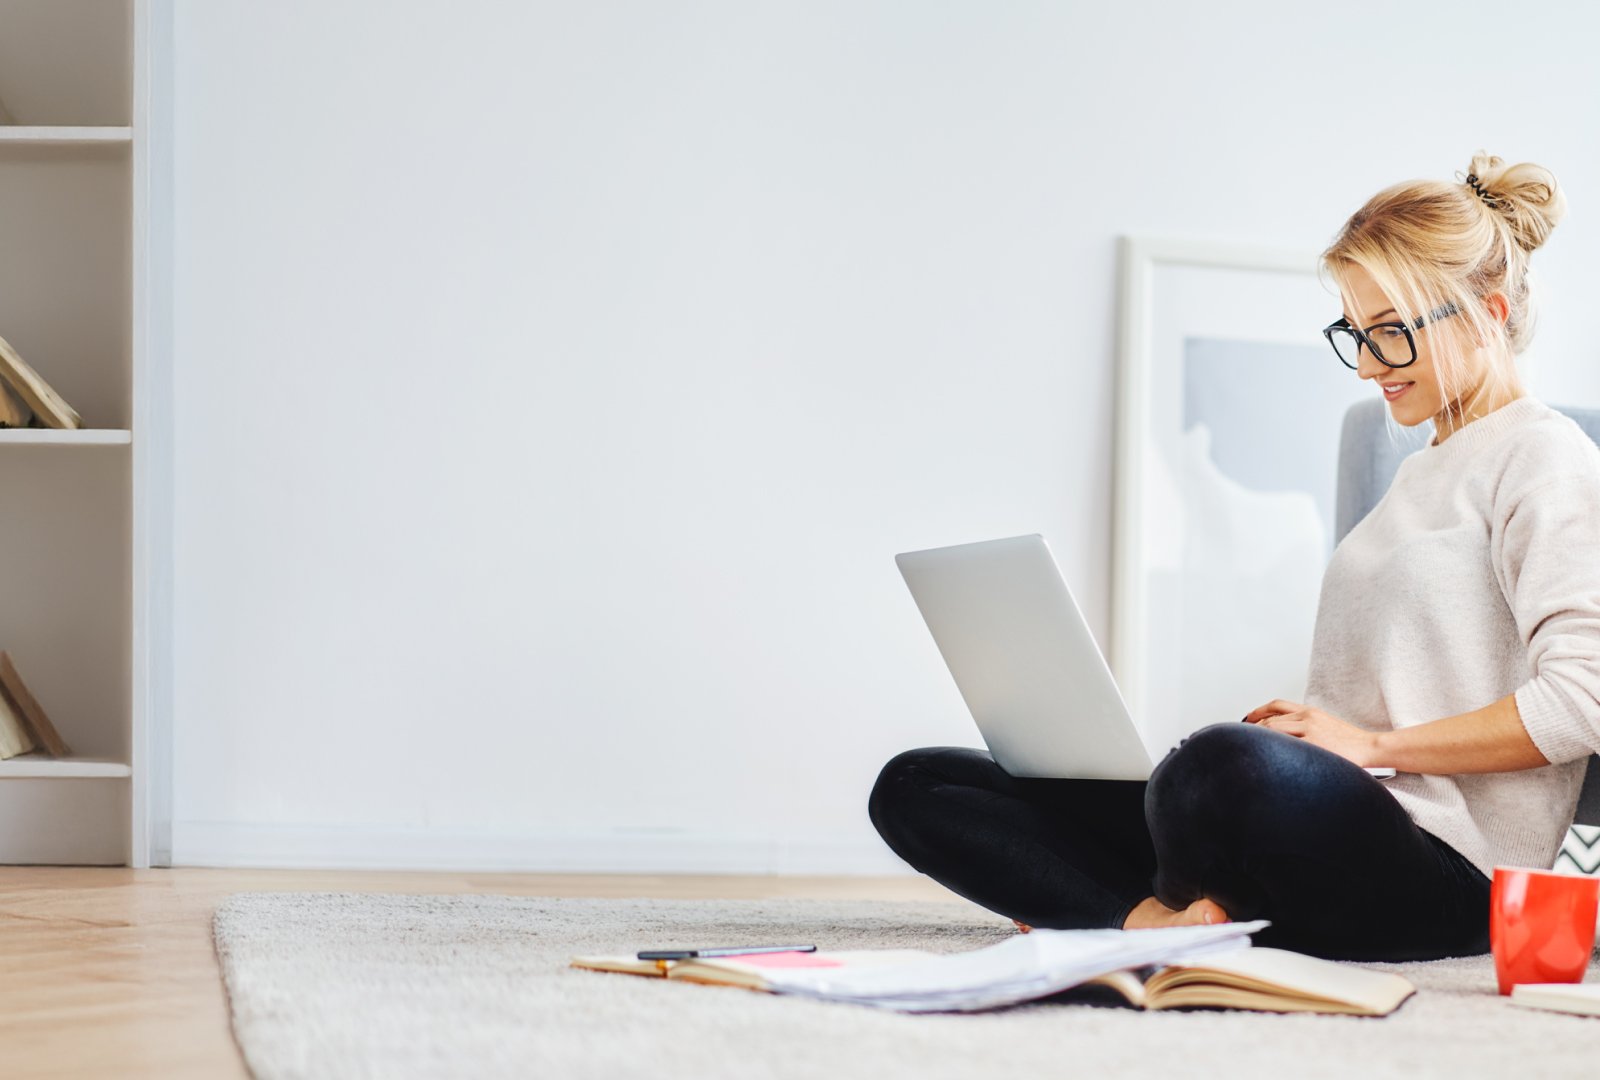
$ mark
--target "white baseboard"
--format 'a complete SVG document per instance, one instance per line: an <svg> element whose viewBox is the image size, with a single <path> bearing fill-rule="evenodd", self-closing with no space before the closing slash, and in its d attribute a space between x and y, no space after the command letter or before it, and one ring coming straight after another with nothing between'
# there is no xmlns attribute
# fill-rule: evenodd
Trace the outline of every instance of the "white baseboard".
<svg viewBox="0 0 1600 1080"><path fill-rule="evenodd" d="M873 834L833 833L783 837L675 829L534 830L515 832L460 831L414 828L322 826L179 821L172 825L171 866L503 872L842 875L891 875L916 873Z"/></svg>

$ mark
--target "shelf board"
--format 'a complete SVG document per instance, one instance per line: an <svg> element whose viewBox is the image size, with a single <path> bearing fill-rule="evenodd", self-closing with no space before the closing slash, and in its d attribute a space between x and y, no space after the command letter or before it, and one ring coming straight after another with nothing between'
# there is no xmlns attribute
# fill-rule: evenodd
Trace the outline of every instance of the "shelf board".
<svg viewBox="0 0 1600 1080"><path fill-rule="evenodd" d="M0 445L126 445L131 443L131 431L124 429L87 429L69 430L34 428L0 428Z"/></svg>
<svg viewBox="0 0 1600 1080"><path fill-rule="evenodd" d="M0 125L0 145L11 144L35 145L52 144L87 144L128 143L132 142L132 128L112 126L46 126Z"/></svg>
<svg viewBox="0 0 1600 1080"><path fill-rule="evenodd" d="M118 778L131 776L131 769L128 764L107 759L79 757L53 758L36 751L0 761L0 780L22 778Z"/></svg>

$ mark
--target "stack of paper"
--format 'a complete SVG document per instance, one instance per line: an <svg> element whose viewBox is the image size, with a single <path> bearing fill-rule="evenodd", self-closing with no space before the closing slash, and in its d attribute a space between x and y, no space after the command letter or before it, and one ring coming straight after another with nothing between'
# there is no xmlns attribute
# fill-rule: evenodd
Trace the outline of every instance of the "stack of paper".
<svg viewBox="0 0 1600 1080"><path fill-rule="evenodd" d="M778 992L911 1012L978 1010L1045 997L1111 971L1184 962L1205 956L1250 946L1249 934L1269 925L1268 920L1139 930L1064 930L1036 929L983 949L876 968L857 969L795 968L764 972L769 989Z"/></svg>

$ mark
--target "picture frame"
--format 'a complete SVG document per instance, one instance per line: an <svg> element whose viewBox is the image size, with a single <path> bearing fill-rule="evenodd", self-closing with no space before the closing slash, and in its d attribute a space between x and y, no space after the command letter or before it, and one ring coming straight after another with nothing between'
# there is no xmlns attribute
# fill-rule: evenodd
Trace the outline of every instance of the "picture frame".
<svg viewBox="0 0 1600 1080"><path fill-rule="evenodd" d="M1120 240L1110 664L1133 718L1158 757L1192 731L1218 721L1234 721L1273 698L1303 700L1322 573L1333 548L1338 439L1344 410L1372 390L1339 361L1320 333L1342 310L1337 292L1318 278L1316 252L1180 238L1125 236Z"/></svg>

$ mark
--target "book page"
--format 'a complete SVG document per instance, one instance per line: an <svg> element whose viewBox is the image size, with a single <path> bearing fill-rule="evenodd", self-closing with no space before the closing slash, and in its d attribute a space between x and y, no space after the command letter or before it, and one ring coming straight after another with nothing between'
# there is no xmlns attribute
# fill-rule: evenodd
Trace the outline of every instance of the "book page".
<svg viewBox="0 0 1600 1080"><path fill-rule="evenodd" d="M1166 966L1146 983L1152 1007L1159 1007L1170 986L1199 991L1204 984L1238 986L1282 997L1286 1003L1324 1001L1344 1004L1378 1015L1388 1014L1415 991L1411 983L1401 976L1273 948L1253 947ZM1198 993L1184 993L1184 1004L1194 1003Z"/></svg>
<svg viewBox="0 0 1600 1080"><path fill-rule="evenodd" d="M1121 994L1131 1005L1142 1008L1146 1006L1146 988L1138 973L1132 970L1118 970L1093 977L1085 981L1084 986L1095 985L1105 986Z"/></svg>

